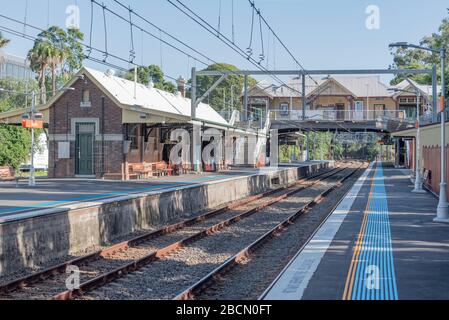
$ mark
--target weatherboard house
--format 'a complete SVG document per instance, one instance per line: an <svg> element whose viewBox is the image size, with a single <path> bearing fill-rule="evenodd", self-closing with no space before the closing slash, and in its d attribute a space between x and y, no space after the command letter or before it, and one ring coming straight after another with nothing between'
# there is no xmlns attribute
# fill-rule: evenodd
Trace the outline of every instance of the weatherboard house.
<svg viewBox="0 0 449 320"><path fill-rule="evenodd" d="M191 100L185 97L185 81L178 81L178 92L174 94L154 88L151 84L147 86L115 76L112 70L103 72L83 67L66 86L69 90L62 91L45 104L38 108L43 115L48 130L49 178L102 178L124 180L137 177L133 173L133 164L169 164L169 157L171 149L176 142L171 140L170 133L174 128L192 129ZM202 124L204 128L212 127L224 132L230 127L229 123L207 104L200 103L197 108L195 121ZM20 116L27 110L16 110L2 116L9 123L20 123Z"/></svg>

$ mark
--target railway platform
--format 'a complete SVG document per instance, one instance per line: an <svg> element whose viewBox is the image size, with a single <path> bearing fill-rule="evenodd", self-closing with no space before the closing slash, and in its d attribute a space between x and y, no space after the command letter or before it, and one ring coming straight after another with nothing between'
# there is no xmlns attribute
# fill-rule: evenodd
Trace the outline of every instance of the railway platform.
<svg viewBox="0 0 449 320"><path fill-rule="evenodd" d="M219 208L243 199L289 185L299 180L333 167L333 162L318 161L309 163L293 164L286 167L253 169L249 168L236 168L227 172L184 175L144 181L123 182L115 181L66 179L62 180L39 180L35 188L29 188L23 181L18 188L7 184L0 185L0 264L0 276L22 268L31 268L61 257L74 256L90 248L95 248L143 230L154 230L158 227L176 222L215 208Z"/></svg>
<svg viewBox="0 0 449 320"><path fill-rule="evenodd" d="M163 192L171 192L195 186L260 175L268 174L274 171L280 171L295 167L319 166L325 162L311 161L309 162L295 163L282 165L277 169L270 168L256 169L248 167L236 167L231 170L218 173L191 174L178 176L172 176L155 179L128 181L112 181L97 179L37 179L36 187L29 187L26 179L22 179L17 187L14 183L0 183L0 223L32 217L42 210L61 208L75 207L87 203L97 202L106 199L117 198L137 194L151 194Z"/></svg>
<svg viewBox="0 0 449 320"><path fill-rule="evenodd" d="M261 298L269 300L449 300L449 225L434 222L438 200L428 193L422 194L412 193L413 185L410 179L410 172L386 166L381 163L373 163L329 217L321 226L310 240L290 262Z"/></svg>

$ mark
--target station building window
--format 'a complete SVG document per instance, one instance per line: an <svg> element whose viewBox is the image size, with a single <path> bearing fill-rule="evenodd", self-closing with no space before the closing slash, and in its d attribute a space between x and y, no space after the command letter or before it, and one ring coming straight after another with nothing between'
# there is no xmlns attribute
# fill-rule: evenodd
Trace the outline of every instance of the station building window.
<svg viewBox="0 0 449 320"><path fill-rule="evenodd" d="M139 130L139 126L137 125L135 125L131 127L129 134L129 139L131 142L131 150L137 150L139 149L138 140Z"/></svg>
<svg viewBox="0 0 449 320"><path fill-rule="evenodd" d="M281 103L280 106L280 112L281 116L288 116L289 114L289 104L287 103Z"/></svg>
<svg viewBox="0 0 449 320"><path fill-rule="evenodd" d="M83 108L88 108L92 106L91 104L90 95L90 91L84 89L82 92L82 100L80 106Z"/></svg>

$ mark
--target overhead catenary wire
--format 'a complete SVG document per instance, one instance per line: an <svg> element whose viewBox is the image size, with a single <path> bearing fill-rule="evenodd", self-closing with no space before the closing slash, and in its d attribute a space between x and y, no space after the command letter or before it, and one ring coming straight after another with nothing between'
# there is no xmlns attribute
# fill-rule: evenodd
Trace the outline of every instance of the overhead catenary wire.
<svg viewBox="0 0 449 320"><path fill-rule="evenodd" d="M130 30L130 41L131 39L130 48L130 61L133 62L136 56L136 54L134 44L134 29L132 21L132 10L129 6L129 12Z"/></svg>
<svg viewBox="0 0 449 320"><path fill-rule="evenodd" d="M259 56L260 59L258 63L260 64L265 58L264 43L263 34L262 21L259 14L259 24L260 30L261 46L261 50L262 50L260 55Z"/></svg>
<svg viewBox="0 0 449 320"><path fill-rule="evenodd" d="M231 0L231 15L232 31L232 42L235 43L235 19L234 14L235 16L234 7L234 0Z"/></svg>
<svg viewBox="0 0 449 320"><path fill-rule="evenodd" d="M116 17L127 23L131 24L136 28L143 30L144 33L158 40L162 43L183 54L197 60L206 66L208 65L208 63L196 57L195 57L182 49L172 44L151 32L140 26L131 21L127 18L118 13L106 6L104 6L104 10ZM99 6L103 7L103 5L99 3L95 0L90 0L93 1L91 2ZM158 29L161 34L162 34L162 29ZM128 9L130 8L125 6L126 10L130 10Z"/></svg>
<svg viewBox="0 0 449 320"><path fill-rule="evenodd" d="M176 8L187 16L221 41L234 51L244 58L248 60L251 64L255 66L259 69L265 72L279 83L287 87L296 92L300 93L299 91L285 83L284 81L264 67L259 64L254 58L248 57L246 52L241 48L233 43L226 35L220 33L220 38L217 35L218 30L191 9L180 0L166 0ZM176 1L179 5L173 2ZM183 8L179 7L182 6Z"/></svg>
<svg viewBox="0 0 449 320"><path fill-rule="evenodd" d="M25 7L24 20L26 24L28 17L28 0L25 0ZM26 25L24 25L23 29L23 33L26 34Z"/></svg>
<svg viewBox="0 0 449 320"><path fill-rule="evenodd" d="M260 10L256 9L255 2L254 0L248 0L251 6L255 8L257 13L261 19L277 40L290 56L294 61L301 69L301 70L305 72L306 70L302 64L299 61L293 54L291 51L281 39L268 22L262 14ZM307 76L318 86L319 86L318 82L309 75Z"/></svg>
<svg viewBox="0 0 449 320"><path fill-rule="evenodd" d="M92 49L92 43L93 29L94 11L94 5L92 1L91 3L91 12L90 23L89 40L89 47L87 51L88 52L87 56L89 57L91 53Z"/></svg>
<svg viewBox="0 0 449 320"><path fill-rule="evenodd" d="M24 34L19 31L4 26L0 26L0 31L35 42L40 40L38 37L27 34ZM95 57L89 56L85 54L85 59L89 60L93 62L125 72L130 70L113 63L99 59ZM46 31L44 29L4 15L0 13L0 18L8 20L18 24L25 25L30 28L34 29L40 32ZM114 54L108 53L109 57L125 63L131 64L138 67L145 67L135 63L131 63L128 59L118 56ZM82 46L87 50L89 49L98 53L104 56L105 52L104 50L78 42ZM177 78L164 74L165 79L166 78L177 82Z"/></svg>
<svg viewBox="0 0 449 320"><path fill-rule="evenodd" d="M220 0L218 0L219 9L218 10L218 36L219 36L221 29L221 22L222 6L222 1Z"/></svg>
<svg viewBox="0 0 449 320"><path fill-rule="evenodd" d="M177 42L194 52L201 56L210 62L216 64L220 63L215 60L207 56L178 38L167 32L147 19L137 12L134 8L132 11L134 15L140 18L140 19L159 31L160 33ZM198 61L204 65L208 65L201 60L196 58L191 55L186 55L192 59L196 68ZM114 0L118 5L127 10L131 7L126 5L118 0ZM258 62L252 59L251 63L256 66L258 66ZM277 81L287 86L289 86L283 82L277 76ZM217 36L218 32L219 31L211 26L215 31L214 36ZM230 40L226 37L226 42ZM290 87L290 89L294 90L296 89ZM241 52L245 52L239 48ZM220 35L223 36L223 35L220 31ZM94 2L96 0L90 0ZM235 74L238 75L237 71Z"/></svg>
<svg viewBox="0 0 449 320"><path fill-rule="evenodd" d="M252 48L253 39L254 27L255 12L255 8L253 6L252 9L251 25L250 30L250 39L249 44L247 50L248 57L252 56L253 51Z"/></svg>
<svg viewBox="0 0 449 320"><path fill-rule="evenodd" d="M156 29L162 34L167 37L173 40L174 40L183 46L210 62L217 63L217 62L203 53L196 49L192 46L189 45L184 41L178 38L167 32L163 29L157 25L153 23L146 18L141 15L134 9L132 9L132 14L140 19L152 27ZM118 0L114 0L115 4L116 3L120 6L126 9L128 7L122 3L122 2ZM193 59L195 58L191 57L189 57ZM142 27L141 30L143 30Z"/></svg>
<svg viewBox="0 0 449 320"><path fill-rule="evenodd" d="M108 57L108 41L107 26L106 11L106 7L103 2L102 4L103 14L104 32L104 46L105 44L104 60L103 60L105 63Z"/></svg>

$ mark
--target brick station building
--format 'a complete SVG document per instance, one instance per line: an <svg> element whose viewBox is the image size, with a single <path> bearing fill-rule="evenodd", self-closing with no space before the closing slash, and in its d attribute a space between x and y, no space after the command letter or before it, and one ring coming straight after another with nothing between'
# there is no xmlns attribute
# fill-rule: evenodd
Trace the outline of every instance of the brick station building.
<svg viewBox="0 0 449 320"><path fill-rule="evenodd" d="M162 163L169 164L170 151L178 141L172 141L171 132L175 129L186 129L192 135L193 123L201 124L203 130L210 128L218 129L223 134L230 132L242 136L257 136L258 132L233 127L209 105L201 103L197 107L195 120L191 116L191 100L185 97L185 81L181 77L178 81L178 92L174 94L154 88L151 84L147 86L115 76L113 70L103 72L83 67L66 86L67 90L60 92L44 105L38 106L38 111L42 113L48 130L49 170L49 178L99 178L128 180L133 177L132 164L149 164ZM18 109L1 115L2 123L20 125L21 115L30 110ZM206 147L208 143L203 142L200 148Z"/></svg>
<svg viewBox="0 0 449 320"><path fill-rule="evenodd" d="M102 72L84 67L67 86L74 89L62 92L48 103L49 155L49 177L57 178L80 177L113 178L126 180L130 178L129 164L167 162L174 141L170 141L170 133L172 129L179 128L191 129L191 101L185 97L185 82L182 78L178 82L178 92L174 94L159 90L150 85L146 86L115 76L113 71ZM207 126L211 125L224 131L229 127L229 123L207 104L200 103L197 109L197 119Z"/></svg>

